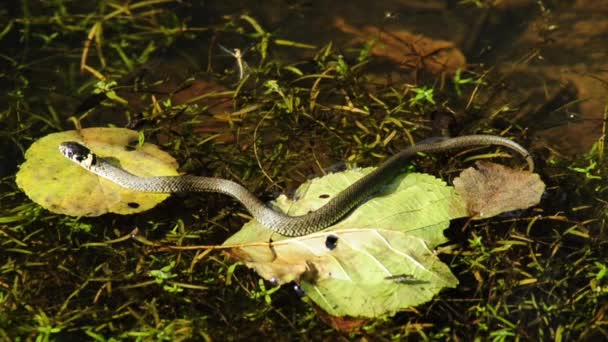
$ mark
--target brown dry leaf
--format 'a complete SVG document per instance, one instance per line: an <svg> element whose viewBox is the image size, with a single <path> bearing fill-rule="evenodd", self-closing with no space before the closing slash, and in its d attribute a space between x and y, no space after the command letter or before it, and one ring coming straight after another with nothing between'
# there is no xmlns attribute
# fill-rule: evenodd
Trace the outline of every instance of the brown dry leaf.
<svg viewBox="0 0 608 342"><path fill-rule="evenodd" d="M362 327L370 323L371 320L368 318L355 317L345 316L333 316L327 313L317 306L316 309L317 317L326 324L330 326L334 329L343 332L349 333L358 331Z"/></svg>
<svg viewBox="0 0 608 342"><path fill-rule="evenodd" d="M539 203L545 188L545 185L537 174L527 171L514 170L498 164L482 161L478 161L476 165L478 169L472 167L465 170L453 181L456 191L464 200L470 215L474 219L481 219L491 217L509 211L528 208Z"/></svg>
<svg viewBox="0 0 608 342"><path fill-rule="evenodd" d="M373 26L366 26L360 30L346 23L344 19L339 18L334 21L334 26L343 32L354 36L364 41L378 41L373 45L372 54L385 57L407 68L421 69L426 70L434 74L444 73L453 74L459 69L464 69L466 66L466 59L463 53L452 42L441 40L435 40L422 35L416 34L406 31L382 31L378 28Z"/></svg>

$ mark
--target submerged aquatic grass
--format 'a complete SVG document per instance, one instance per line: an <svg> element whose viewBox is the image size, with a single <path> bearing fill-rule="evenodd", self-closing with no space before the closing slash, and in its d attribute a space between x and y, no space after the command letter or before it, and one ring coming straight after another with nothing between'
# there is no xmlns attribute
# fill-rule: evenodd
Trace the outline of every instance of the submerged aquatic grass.
<svg viewBox="0 0 608 342"><path fill-rule="evenodd" d="M436 134L431 118L439 112L469 112L462 125L480 133L507 133L523 143L528 133L521 126L508 124L495 128L487 122L507 122L514 104L506 103L498 110L481 107L480 93L491 92L500 75L484 70L463 71L441 83L432 74L418 79L379 77L369 42L342 51L329 41L319 46L291 40L279 30L270 30L254 15L245 15L230 6L212 9L179 2L158 0L111 4L52 1L37 5L22 1L19 16L0 11L6 25L0 29L1 58L9 67L0 76L2 86L0 174L0 339L109 339L169 340L242 338L250 337L330 339L346 336L327 327L323 317L299 299L292 287L277 288L214 251L169 249L163 247L218 244L234 232L248 215L236 203L219 195L175 197L154 210L135 216L106 216L95 219L66 217L49 213L31 202L14 185L14 175L26 148L40 136L61 130L102 125L128 126L141 132L144 139L160 144L180 161L182 172L235 179L266 200L293 189L310 177L338 168L337 161L373 166L406 145ZM391 317L371 322L353 334L391 339L413 336L425 339L585 339L607 336L603 314L608 293L606 202L604 143L602 138L589 154L573 161L549 156L541 173L549 188L541 206L517 216L451 225L449 245L441 247L443 261L448 262L461 283L458 288L441 293L434 301ZM461 154L453 158L425 157L413 161L412 168L449 178L464 165ZM245 56L250 69L242 78L232 59L219 56L218 44L243 49L252 46ZM196 22L187 18L206 10L218 14ZM490 120L476 114L490 111Z"/></svg>

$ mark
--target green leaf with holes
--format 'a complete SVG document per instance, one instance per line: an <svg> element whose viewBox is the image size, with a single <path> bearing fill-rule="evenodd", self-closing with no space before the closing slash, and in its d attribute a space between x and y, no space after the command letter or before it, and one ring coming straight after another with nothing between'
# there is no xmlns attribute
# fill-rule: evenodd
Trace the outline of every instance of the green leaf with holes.
<svg viewBox="0 0 608 342"><path fill-rule="evenodd" d="M169 176L176 175L177 163L171 156L154 145L146 143L140 146L138 132L122 128L88 128L77 131L67 131L48 135L33 143L26 153L24 162L21 166L16 178L17 185L35 202L52 212L75 216L98 216L106 213L131 214L151 209L170 195L168 194L144 193L125 189L86 170L63 156L58 149L59 143L67 141L74 141L84 144L99 156L112 159L120 164L125 170L142 177L153 176Z"/></svg>
<svg viewBox="0 0 608 342"><path fill-rule="evenodd" d="M321 232L296 238L287 238L271 232L253 220L224 243L232 257L243 261L266 279L282 283L297 281L310 299L318 306L333 316L374 317L392 313L428 301L443 288L456 286L458 282L448 267L435 255L434 247L447 241L443 233L451 219L468 216L465 204L450 186L441 180L427 174L411 173L396 178L379 193L361 205L348 216L337 224ZM299 199L294 202L281 195L275 202L276 206L291 215L300 215L324 205L330 198L371 170L370 168L333 174L310 181L299 188L294 197Z"/></svg>

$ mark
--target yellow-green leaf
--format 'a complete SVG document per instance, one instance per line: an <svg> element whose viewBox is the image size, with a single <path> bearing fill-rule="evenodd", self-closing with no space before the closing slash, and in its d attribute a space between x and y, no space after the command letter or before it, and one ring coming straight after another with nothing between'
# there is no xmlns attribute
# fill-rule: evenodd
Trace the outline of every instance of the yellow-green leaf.
<svg viewBox="0 0 608 342"><path fill-rule="evenodd" d="M67 141L75 141L84 144L99 156L113 159L120 162L121 167L138 176L166 176L177 175L176 169L177 163L172 157L154 145L146 143L140 146L138 132L122 128L89 128L78 131L67 131L48 135L33 143L26 153L25 157L26 161L22 164L16 178L17 185L35 202L52 212L75 216L98 216L109 212L121 214L130 214L148 210L167 198L170 194L143 193L125 189L86 170L63 156L58 149L59 143Z"/></svg>
<svg viewBox="0 0 608 342"><path fill-rule="evenodd" d="M364 203L339 223L321 232L296 238L286 238L271 232L254 221L249 222L240 231L225 242L223 246L232 246L227 253L253 267L263 278L281 283L297 281L310 299L332 316L374 317L395 312L427 301L444 287L453 287L457 285L457 280L446 265L441 262L433 252L434 247L446 241L443 232L451 219L466 216L467 212L459 197L442 181L430 175L412 173L398 177L372 198ZM299 188L293 202L282 195L274 204L291 215L300 215L324 205L329 199L372 169L363 169L334 174L310 181Z"/></svg>

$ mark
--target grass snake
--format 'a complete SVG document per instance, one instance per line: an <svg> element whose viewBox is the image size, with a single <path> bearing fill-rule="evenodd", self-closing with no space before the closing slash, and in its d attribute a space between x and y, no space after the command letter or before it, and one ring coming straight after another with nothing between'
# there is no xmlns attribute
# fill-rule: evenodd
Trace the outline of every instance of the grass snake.
<svg viewBox="0 0 608 342"><path fill-rule="evenodd" d="M408 159L418 153L431 153L480 145L501 145L517 152L525 158L532 172L534 168L534 162L527 150L518 144L506 138L490 135L468 135L451 138L439 138L430 142L410 146L389 158L377 168L336 195L320 208L307 214L299 216L290 216L274 210L266 205L240 184L226 179L185 175L142 178L132 174L102 158L97 156L86 147L76 142L66 142L59 144L61 153L84 168L125 188L143 192L171 193L184 192L210 192L226 194L238 200L262 225L275 232L287 236L302 236L319 231L334 224L400 173L405 166Z"/></svg>

